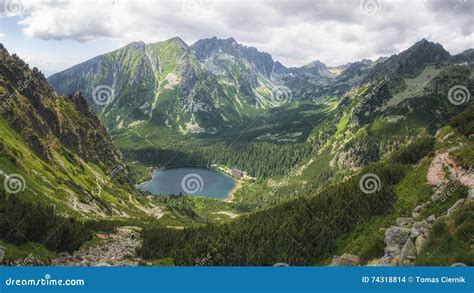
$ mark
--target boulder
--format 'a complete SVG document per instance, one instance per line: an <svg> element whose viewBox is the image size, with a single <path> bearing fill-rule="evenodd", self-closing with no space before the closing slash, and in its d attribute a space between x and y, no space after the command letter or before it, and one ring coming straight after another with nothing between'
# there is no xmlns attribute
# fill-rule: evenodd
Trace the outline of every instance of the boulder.
<svg viewBox="0 0 474 293"><path fill-rule="evenodd" d="M436 220L436 218L434 214L431 215L426 218L426 221L431 224Z"/></svg>
<svg viewBox="0 0 474 293"><path fill-rule="evenodd" d="M57 254L57 257L62 258L68 257L69 255L69 253L65 252L61 252Z"/></svg>
<svg viewBox="0 0 474 293"><path fill-rule="evenodd" d="M427 236L431 227L431 225L425 220L421 220L423 221L415 222L413 225L413 227L417 229L420 233L426 236Z"/></svg>
<svg viewBox="0 0 474 293"><path fill-rule="evenodd" d="M416 206L413 210L413 212L420 213L422 210L422 205L420 205Z"/></svg>
<svg viewBox="0 0 474 293"><path fill-rule="evenodd" d="M464 199L459 199L452 207L448 209L447 214L447 216L449 216L453 214L454 212L462 207L464 202Z"/></svg>
<svg viewBox="0 0 474 293"><path fill-rule="evenodd" d="M401 263L402 266L410 266L411 264L410 260L402 260Z"/></svg>
<svg viewBox="0 0 474 293"><path fill-rule="evenodd" d="M418 218L420 215L423 208L421 205L419 205L415 207L412 212L412 217L414 218Z"/></svg>
<svg viewBox="0 0 474 293"><path fill-rule="evenodd" d="M330 266L359 266L361 262L358 256L356 255L351 254L347 253L345 253L341 256L334 256L334 257Z"/></svg>
<svg viewBox="0 0 474 293"><path fill-rule="evenodd" d="M395 256L400 254L401 250L401 249L400 245L396 244L392 245L390 245L386 247L385 247L384 251L384 255L391 259Z"/></svg>
<svg viewBox="0 0 474 293"><path fill-rule="evenodd" d="M421 254L420 253L427 240L427 239L424 235L417 237L415 241L415 245L416 251L417 254Z"/></svg>
<svg viewBox="0 0 474 293"><path fill-rule="evenodd" d="M380 259L376 258L374 259L373 259L367 262L368 263L364 266L374 267L372 266L380 266Z"/></svg>
<svg viewBox="0 0 474 293"><path fill-rule="evenodd" d="M411 227L410 230L410 237L414 239L418 237L421 233L417 228L413 227Z"/></svg>
<svg viewBox="0 0 474 293"><path fill-rule="evenodd" d="M434 192L431 196L431 200L436 201L438 201L439 200L441 196L441 192L438 191Z"/></svg>
<svg viewBox="0 0 474 293"><path fill-rule="evenodd" d="M384 241L387 245L388 246L400 246L404 245L410 234L410 229L400 227L392 226L385 231L385 237Z"/></svg>
<svg viewBox="0 0 474 293"><path fill-rule="evenodd" d="M414 219L410 217L400 217L396 219L396 226L409 228L410 227L413 225L414 221Z"/></svg>
<svg viewBox="0 0 474 293"><path fill-rule="evenodd" d="M110 267L111 265L107 263L101 262L102 263L98 263L93 266L100 267Z"/></svg>
<svg viewBox="0 0 474 293"><path fill-rule="evenodd" d="M389 256L385 255L383 257L378 260L378 265L381 266L389 266L391 261L391 258Z"/></svg>
<svg viewBox="0 0 474 293"><path fill-rule="evenodd" d="M395 255L391 260L389 264L389 266L401 266L402 264L402 262L400 258L400 257L399 253L398 255Z"/></svg>
<svg viewBox="0 0 474 293"><path fill-rule="evenodd" d="M464 267L468 266L466 264L461 262L456 262L458 263L454 263L450 266L455 267Z"/></svg>
<svg viewBox="0 0 474 293"><path fill-rule="evenodd" d="M455 170L451 167L448 167L448 174L451 180L455 182L460 180L458 180L458 175Z"/></svg>
<svg viewBox="0 0 474 293"><path fill-rule="evenodd" d="M467 202L474 202L474 189L470 189L472 190L469 190L468 196L467 198Z"/></svg>
<svg viewBox="0 0 474 293"><path fill-rule="evenodd" d="M415 259L416 255L416 249L415 245L412 240L412 239L409 238L403 246L401 250L401 255L400 257L402 261L407 260L411 260Z"/></svg>

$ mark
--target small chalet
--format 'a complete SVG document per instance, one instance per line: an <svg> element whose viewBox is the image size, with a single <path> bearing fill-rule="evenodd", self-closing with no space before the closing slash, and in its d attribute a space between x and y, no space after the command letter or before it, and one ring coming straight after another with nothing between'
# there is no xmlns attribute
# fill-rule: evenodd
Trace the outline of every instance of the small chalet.
<svg viewBox="0 0 474 293"><path fill-rule="evenodd" d="M231 170L231 174L236 177L241 179L242 178L246 176L246 172L238 169L236 168L232 168Z"/></svg>

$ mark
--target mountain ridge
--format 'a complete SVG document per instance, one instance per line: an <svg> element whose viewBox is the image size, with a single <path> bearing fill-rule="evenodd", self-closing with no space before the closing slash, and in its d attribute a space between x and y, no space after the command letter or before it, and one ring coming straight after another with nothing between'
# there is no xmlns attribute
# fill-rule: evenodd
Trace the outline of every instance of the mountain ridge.
<svg viewBox="0 0 474 293"><path fill-rule="evenodd" d="M471 62L465 55L452 56L440 45L423 39L398 54L372 61L365 59L329 69L323 62L316 60L300 67L286 67L273 59L270 54L239 44L234 38L220 39L215 37L199 40L190 46L178 37L153 43L134 42L111 52L96 57L53 75L48 78L54 89L64 95L81 90L88 102L97 113L108 130L114 132L132 131L138 126L145 129L165 127L174 132L197 135L221 133L270 111L274 108L300 101L315 101L330 97L342 97L352 89L387 77L390 86L399 84L403 77L418 75L428 64L441 66L455 62ZM104 85L109 91L109 95L113 93L113 99L106 105L99 105L93 98L94 88Z"/></svg>
<svg viewBox="0 0 474 293"><path fill-rule="evenodd" d="M3 170L21 174L25 190L21 194L30 201L38 201L54 205L61 211L80 217L102 217L106 215L125 218L129 214L145 214L147 198L143 197L144 203L139 203L140 192L135 191L127 168L122 160L122 155L110 138L107 132L80 93L64 97L56 94L37 68L29 69L28 65L15 55L10 55L4 47L0 45L0 95L2 117L0 122L2 134L1 149ZM39 198L30 197L35 193ZM44 182L36 185L32 182Z"/></svg>

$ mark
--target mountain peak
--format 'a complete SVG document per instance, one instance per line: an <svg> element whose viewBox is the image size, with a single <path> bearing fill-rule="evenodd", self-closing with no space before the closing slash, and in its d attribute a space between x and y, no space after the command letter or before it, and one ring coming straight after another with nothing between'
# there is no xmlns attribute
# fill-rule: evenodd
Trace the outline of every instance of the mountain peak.
<svg viewBox="0 0 474 293"><path fill-rule="evenodd" d="M186 50L186 51L189 50L189 47L187 43L179 37L175 36L176 37L173 37L163 41L155 43L154 44L172 43L173 43L177 45L177 46Z"/></svg>
<svg viewBox="0 0 474 293"><path fill-rule="evenodd" d="M442 64L448 61L452 56L438 43L431 42L425 39L422 39L407 49L398 54L393 55L386 60L378 63L370 74L366 77L365 81L373 78L377 76L392 75L395 73L400 77L407 75L411 76L419 73L427 66L433 64Z"/></svg>
<svg viewBox="0 0 474 293"><path fill-rule="evenodd" d="M297 71L303 70L302 71L306 74L308 74L312 76L318 76L327 77L331 76L331 74L325 64L318 60L313 61L301 67L293 69Z"/></svg>
<svg viewBox="0 0 474 293"><path fill-rule="evenodd" d="M429 62L434 63L447 61L451 57L448 51L445 50L441 44L428 41L426 39L422 39L406 50L400 53L399 56L400 56L412 59L421 60L426 60L429 64Z"/></svg>
<svg viewBox="0 0 474 293"><path fill-rule="evenodd" d="M201 39L195 42L191 47L198 47L202 46L211 47L217 48L216 47L222 48L223 46L236 45L244 47L244 46L240 44L232 37L230 37L226 39L222 39L215 36L212 36L214 37Z"/></svg>
<svg viewBox="0 0 474 293"><path fill-rule="evenodd" d="M220 39L216 37L211 38L203 39L199 40L191 46L191 49L198 59L203 62L208 59L212 59L219 54L226 54L241 60L244 60L254 68L268 77L271 75L275 65L274 61L270 54L258 51L255 47L248 47L237 42L234 38Z"/></svg>
<svg viewBox="0 0 474 293"><path fill-rule="evenodd" d="M423 48L433 48L444 51L446 52L441 44L429 41L423 38L412 46L409 48L414 48L418 49Z"/></svg>
<svg viewBox="0 0 474 293"><path fill-rule="evenodd" d="M186 42L179 37L178 36L174 36L176 37L173 37L167 40L167 42L174 42L187 46Z"/></svg>
<svg viewBox="0 0 474 293"><path fill-rule="evenodd" d="M322 62L318 60L315 60L303 66L305 68L313 68L318 67L318 68L322 67L326 67L326 65Z"/></svg>
<svg viewBox="0 0 474 293"><path fill-rule="evenodd" d="M424 38L421 39L421 40L416 43L422 43L424 44L433 43L429 41Z"/></svg>

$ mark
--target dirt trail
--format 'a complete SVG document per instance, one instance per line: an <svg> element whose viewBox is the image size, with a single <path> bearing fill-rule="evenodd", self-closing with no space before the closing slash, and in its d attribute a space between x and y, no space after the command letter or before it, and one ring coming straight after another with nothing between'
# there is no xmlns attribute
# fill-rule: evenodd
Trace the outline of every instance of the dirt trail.
<svg viewBox="0 0 474 293"><path fill-rule="evenodd" d="M447 184L447 180L445 176L444 166L446 166L448 157L448 153L446 152L444 153L440 153L436 154L432 161L427 173L427 179L429 184L435 186L439 186L437 187L443 186Z"/></svg>
<svg viewBox="0 0 474 293"><path fill-rule="evenodd" d="M445 170L447 169L449 177L452 181L459 181L463 185L470 189L470 190L474 190L474 171L472 168L469 170L464 169L461 165L457 163L450 157L448 152L441 153L437 153L433 159L428 171L427 175L427 179L430 184L437 187L441 189L440 192L444 188L448 181L446 178Z"/></svg>

